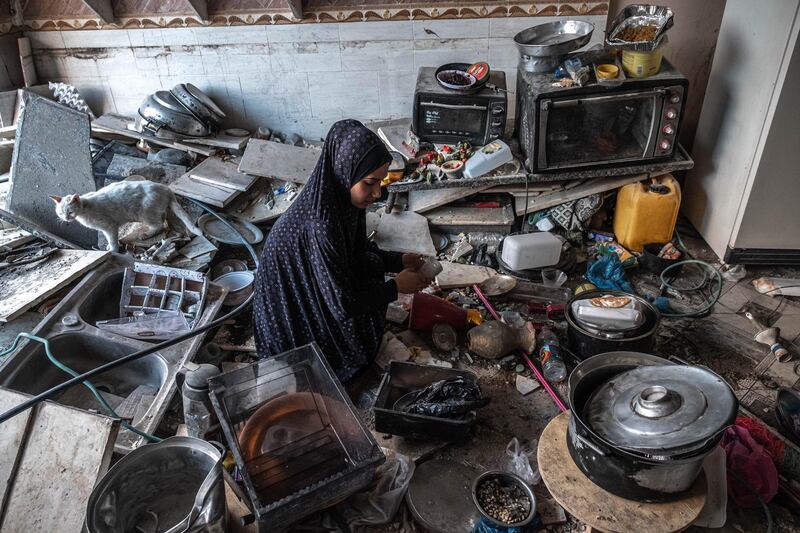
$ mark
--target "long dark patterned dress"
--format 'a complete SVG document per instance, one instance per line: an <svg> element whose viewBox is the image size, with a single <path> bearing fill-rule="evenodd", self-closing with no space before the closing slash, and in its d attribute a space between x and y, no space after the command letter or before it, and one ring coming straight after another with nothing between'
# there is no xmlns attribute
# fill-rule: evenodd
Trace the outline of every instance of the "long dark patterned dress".
<svg viewBox="0 0 800 533"><path fill-rule="evenodd" d="M269 357L316 340L340 379L344 382L375 358L382 336L387 305L398 296L394 281L384 282L384 272L396 272L402 269L401 255L380 252L366 241L365 211L351 205L350 188L368 174L392 159L377 135L355 120L345 120L336 123L329 131L322 154L305 187L293 204L280 218L269 233L256 277L254 316L258 357Z"/></svg>

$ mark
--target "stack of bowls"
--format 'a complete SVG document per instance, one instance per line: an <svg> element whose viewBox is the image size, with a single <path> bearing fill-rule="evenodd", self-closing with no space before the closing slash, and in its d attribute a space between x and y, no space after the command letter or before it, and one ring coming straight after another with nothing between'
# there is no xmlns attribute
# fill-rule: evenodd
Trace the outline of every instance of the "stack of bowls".
<svg viewBox="0 0 800 533"><path fill-rule="evenodd" d="M146 98L139 108L140 122L141 128L163 138L202 137L212 135L219 131L221 122L225 117L225 113L212 101L210 97L194 85L189 83L177 85L168 91L157 91Z"/></svg>

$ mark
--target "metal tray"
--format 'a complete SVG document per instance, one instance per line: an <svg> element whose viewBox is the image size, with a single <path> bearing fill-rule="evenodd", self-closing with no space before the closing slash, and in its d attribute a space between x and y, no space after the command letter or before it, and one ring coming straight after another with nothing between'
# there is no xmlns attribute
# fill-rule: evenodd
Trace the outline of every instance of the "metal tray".
<svg viewBox="0 0 800 533"><path fill-rule="evenodd" d="M634 4L625 7L615 18L611 25L605 41L608 46L620 49L639 51L653 51L661 44L667 30L673 26L673 12L669 7L652 5ZM621 40L615 37L624 29L633 26L642 26L645 25L657 25L658 29L653 40L649 41L634 42Z"/></svg>
<svg viewBox="0 0 800 533"><path fill-rule="evenodd" d="M458 441L463 440L469 436L476 417L475 411L471 411L463 419L452 419L405 413L393 409L395 402L410 391L427 386L437 381L460 377L473 381L479 379L473 372L393 361L381 382L374 407L375 428L377 432L426 440L439 440Z"/></svg>
<svg viewBox="0 0 800 533"><path fill-rule="evenodd" d="M567 54L576 50L588 43L594 30L594 25L588 22L573 20L563 20L537 25L515 34L514 40L520 53L525 56L538 57L558 56Z"/></svg>

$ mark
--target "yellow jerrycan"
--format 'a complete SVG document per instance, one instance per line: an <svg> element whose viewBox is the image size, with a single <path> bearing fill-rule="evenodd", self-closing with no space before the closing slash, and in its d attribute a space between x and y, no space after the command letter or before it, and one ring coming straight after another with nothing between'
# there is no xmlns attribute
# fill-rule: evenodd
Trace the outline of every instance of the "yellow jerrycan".
<svg viewBox="0 0 800 533"><path fill-rule="evenodd" d="M666 175L641 182L625 185L618 192L613 226L617 241L629 251L641 252L644 244L669 242L672 238L681 201L681 191L678 183L670 173Z"/></svg>

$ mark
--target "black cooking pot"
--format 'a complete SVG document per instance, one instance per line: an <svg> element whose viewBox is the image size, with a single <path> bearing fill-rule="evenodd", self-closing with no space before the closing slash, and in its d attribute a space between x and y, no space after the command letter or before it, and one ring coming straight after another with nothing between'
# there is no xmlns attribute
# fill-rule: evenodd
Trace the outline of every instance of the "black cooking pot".
<svg viewBox="0 0 800 533"><path fill-rule="evenodd" d="M663 455L656 455L652 450L646 453L620 447L603 438L592 429L585 419L584 412L594 393L609 380L625 372L643 366L674 365L665 359L650 355L632 352L610 352L591 358L579 364L569 377L569 401L571 409L567 441L569 453L577 465L595 484L612 493L628 499L647 502L663 502L677 499L692 486L700 472L704 459L718 444L724 429L734 421L736 413L735 396L733 406L728 417L710 437L700 437L694 445L677 450L662 450Z"/></svg>
<svg viewBox="0 0 800 533"><path fill-rule="evenodd" d="M582 292L574 296L568 303L565 310L565 316L567 323L567 335L571 349L579 359L586 359L595 355L608 352L625 351L646 353L652 351L655 344L655 337L660 321L660 313L650 302L636 295L619 291L598 289ZM572 305L575 301L600 297L605 295L632 298L638 302L645 316L645 322L639 327L626 333L620 338L610 338L602 334L589 331L578 322L572 312Z"/></svg>

